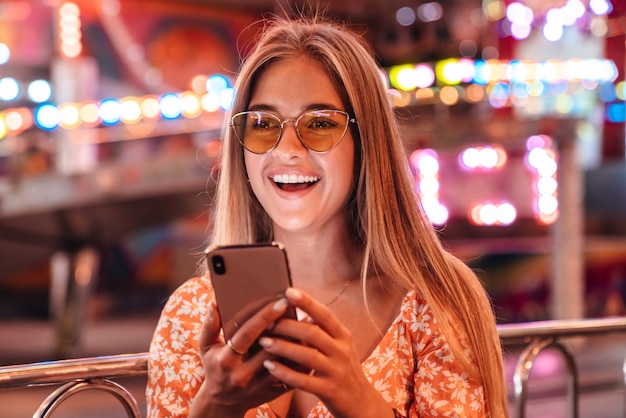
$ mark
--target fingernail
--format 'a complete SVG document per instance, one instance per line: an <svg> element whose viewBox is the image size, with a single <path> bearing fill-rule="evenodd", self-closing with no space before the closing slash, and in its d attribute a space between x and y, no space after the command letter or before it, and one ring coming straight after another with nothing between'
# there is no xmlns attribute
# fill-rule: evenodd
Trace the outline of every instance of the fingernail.
<svg viewBox="0 0 626 418"><path fill-rule="evenodd" d="M276 368L276 366L274 362L269 360L265 360L263 363L263 365L267 370L272 371Z"/></svg>
<svg viewBox="0 0 626 418"><path fill-rule="evenodd" d="M274 342L272 338L266 337L261 337L258 342L259 342L260 345L264 347L268 347L272 346L273 342Z"/></svg>
<svg viewBox="0 0 626 418"><path fill-rule="evenodd" d="M302 297L302 295L300 291L294 288L291 288L291 287L286 290L285 294L288 299L295 300L300 300Z"/></svg>
<svg viewBox="0 0 626 418"><path fill-rule="evenodd" d="M307 313L299 308L296 308L296 316L298 320L303 320L307 317Z"/></svg>
<svg viewBox="0 0 626 418"><path fill-rule="evenodd" d="M280 312L285 311L288 306L288 302L287 299L283 298L280 298L273 306L273 310L276 312Z"/></svg>

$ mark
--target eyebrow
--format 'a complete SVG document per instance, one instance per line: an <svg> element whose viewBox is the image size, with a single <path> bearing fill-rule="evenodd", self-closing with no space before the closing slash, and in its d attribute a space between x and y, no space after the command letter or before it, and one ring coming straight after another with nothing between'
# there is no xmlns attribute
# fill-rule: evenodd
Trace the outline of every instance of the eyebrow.
<svg viewBox="0 0 626 418"><path fill-rule="evenodd" d="M341 106L337 106L332 104L326 103L311 103L304 108L303 111L304 112L312 110L327 109L331 109L342 110ZM276 107L271 105L260 103L262 104L257 104L249 107L247 111L270 111L278 114Z"/></svg>

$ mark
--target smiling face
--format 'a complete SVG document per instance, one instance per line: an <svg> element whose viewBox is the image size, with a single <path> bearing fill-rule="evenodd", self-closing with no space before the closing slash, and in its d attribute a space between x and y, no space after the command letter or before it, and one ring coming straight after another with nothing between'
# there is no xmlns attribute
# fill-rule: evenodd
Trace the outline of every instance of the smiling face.
<svg viewBox="0 0 626 418"><path fill-rule="evenodd" d="M354 159L354 142L349 128L340 143L328 152L321 154L310 151L300 142L293 122L284 123L282 136L277 146L268 153L259 155L244 150L246 170L253 192L274 223L274 235L278 239L286 232L317 233L329 228L341 228L347 231L346 203L352 190ZM282 120L295 120L305 111L316 109L329 109L346 110L328 75L320 65L308 58L301 57L271 63L259 77L251 94L248 110L272 112Z"/></svg>

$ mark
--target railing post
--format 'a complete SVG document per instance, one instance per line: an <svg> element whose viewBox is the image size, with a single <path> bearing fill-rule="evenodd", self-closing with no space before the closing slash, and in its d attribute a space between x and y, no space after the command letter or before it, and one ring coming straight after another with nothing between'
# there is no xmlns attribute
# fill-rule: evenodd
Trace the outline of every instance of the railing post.
<svg viewBox="0 0 626 418"><path fill-rule="evenodd" d="M567 370L568 417L573 418L578 418L579 413L578 408L578 375L574 357L568 349L558 341L551 338L546 338L541 340L535 340L529 344L519 358L516 366L516 370L513 378L514 384L515 406L515 417L520 418L525 418L525 409L527 398L528 379L536 357L545 349L551 347L558 349L564 359Z"/></svg>
<svg viewBox="0 0 626 418"><path fill-rule="evenodd" d="M127 413L129 418L142 418L135 398L124 387L112 381L105 379L103 380L97 379L95 380L89 380L74 382L70 382L62 386L49 395L41 404L33 416L33 418L49 418L57 407L64 401L71 396L77 393L88 390L102 390L115 396L123 405Z"/></svg>

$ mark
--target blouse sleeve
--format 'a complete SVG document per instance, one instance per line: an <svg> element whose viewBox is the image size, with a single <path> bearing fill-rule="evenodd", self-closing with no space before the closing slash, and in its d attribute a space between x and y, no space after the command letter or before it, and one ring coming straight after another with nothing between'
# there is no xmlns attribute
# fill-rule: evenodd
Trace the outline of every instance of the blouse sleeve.
<svg viewBox="0 0 626 418"><path fill-rule="evenodd" d="M147 407L147 418L168 418L187 417L192 399L199 389L204 377L202 364L199 356L198 341L202 324L207 312L207 308L212 296L212 291L207 279L195 278L189 280L179 287L169 298L163 309L150 345L148 361L148 379L146 391Z"/></svg>
<svg viewBox="0 0 626 418"><path fill-rule="evenodd" d="M440 331L439 325L428 304L424 301L418 298L411 300L410 306L404 305L404 318L414 358L413 392L414 398L407 415L412 418L443 417L468 417L481 418L488 417L484 398L482 382L471 378L468 373L455 358L445 337Z"/></svg>

